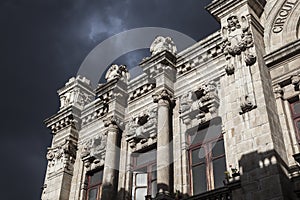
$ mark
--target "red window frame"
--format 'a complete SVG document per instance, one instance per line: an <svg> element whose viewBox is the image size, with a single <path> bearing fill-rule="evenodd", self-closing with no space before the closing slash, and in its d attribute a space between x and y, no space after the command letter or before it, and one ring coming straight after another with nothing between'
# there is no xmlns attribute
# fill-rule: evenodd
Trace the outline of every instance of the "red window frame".
<svg viewBox="0 0 300 200"><path fill-rule="evenodd" d="M90 199L89 196L91 190L96 189L97 189L97 191L96 200L101 200L102 189L103 175L103 169L99 169L101 170L92 171L94 172L89 172L87 175L88 182L86 196L86 200L93 200L95 199ZM101 175L101 177L98 182L92 183L91 184L93 176L97 176L95 175ZM101 174L98 174L99 173Z"/></svg>
<svg viewBox="0 0 300 200"><path fill-rule="evenodd" d="M295 133L298 144L300 144L300 126L298 129L297 124L297 122L300 122L300 111L299 113L295 112L295 104L300 104L299 97L297 96L294 97L288 100L290 105L291 116L292 118L295 131Z"/></svg>
<svg viewBox="0 0 300 200"><path fill-rule="evenodd" d="M145 195L149 195L153 197L152 194L152 183L157 181L156 170L156 156L155 159L149 162L146 162L140 165L137 164L137 157L139 156L132 156L131 159L132 159L133 167L132 169L133 173L133 180L134 178L136 181L136 176L139 174L147 174L147 194ZM133 192L132 190L133 199L136 199L136 189L141 188L146 188L146 186L141 186L133 185ZM156 149L151 149L151 150L144 152L141 153L146 153L152 151L156 153ZM139 154L138 152L137 155ZM155 177L154 175L155 173ZM156 195L155 193L154 195ZM134 182L133 183L134 185ZM157 188L157 185L156 186Z"/></svg>
<svg viewBox="0 0 300 200"><path fill-rule="evenodd" d="M213 153L213 144L214 144L220 141L224 141L222 133L217 137L213 138L212 138L204 142L202 141L197 142L196 144L192 144L191 140L191 136L192 135L188 134L188 140L190 145L188 149L189 161L190 182L190 194L192 195L196 195L195 191L194 190L194 184L195 180L193 180L193 168L204 164L205 166L206 178L206 191L202 191L196 194L198 194L211 190L216 189L214 182L213 161L222 158L224 158L224 165L226 166L225 148L223 151L224 153L217 156L213 156L212 151ZM204 148L205 153L204 160L203 162L193 163L192 157L192 153L193 151L199 149L200 151L200 148ZM201 129L205 129L208 127L206 126L205 126ZM223 170L226 171L226 168Z"/></svg>

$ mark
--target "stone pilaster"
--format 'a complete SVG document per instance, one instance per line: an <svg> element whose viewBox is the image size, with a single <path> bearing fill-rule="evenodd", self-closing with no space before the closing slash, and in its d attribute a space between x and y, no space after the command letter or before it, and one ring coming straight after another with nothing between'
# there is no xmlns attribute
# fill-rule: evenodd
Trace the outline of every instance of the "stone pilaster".
<svg viewBox="0 0 300 200"><path fill-rule="evenodd" d="M119 128L117 124L117 120L113 117L110 117L104 121L105 125L107 128L107 143L106 147L105 160L103 176L102 191L102 199L110 200L114 200L116 196L117 178L117 173L119 168L119 164L118 160L119 160L118 138Z"/></svg>
<svg viewBox="0 0 300 200"><path fill-rule="evenodd" d="M255 199L259 197L264 199L283 198L291 195L283 189L287 183L288 177L286 173L283 169L287 166L287 157L283 141L284 139L279 119L272 87L270 74L263 57L265 53L263 36L264 28L260 18L266 4L266 0L229 0L227 1L214 1L208 6L208 10L220 21L222 29L223 47L224 58L227 64L224 70L228 73L222 78L223 86L222 90L229 91L222 102L226 116L222 116L226 131L224 138L226 149L226 160L231 164L239 163L242 170L241 177L242 188L247 194L246 199ZM260 160L270 160L272 165L262 164L258 168ZM276 88L276 97L280 97L281 91ZM267 176L262 169L269 171ZM270 185L277 185L277 188L271 188ZM250 160L257 165L249 164ZM271 189L274 193L268 193ZM251 177L250 181L247 177Z"/></svg>
<svg viewBox="0 0 300 200"><path fill-rule="evenodd" d="M78 138L78 133L81 127L81 112L84 107L93 100L95 95L91 87L89 80L81 76L77 76L70 79L58 92L60 99L60 111L44 121L47 127L51 129L53 136L51 147L48 148L47 156L48 164L45 181L45 188L42 195L42 199L69 199L72 187L77 187L80 183L72 184L73 176L73 172L77 171L75 163L76 160L81 159L77 156Z"/></svg>
<svg viewBox="0 0 300 200"><path fill-rule="evenodd" d="M170 166L171 162L170 151L170 110L173 105L172 95L166 90L162 90L153 95L154 102L158 104L158 113L157 136L157 187L159 195L168 195L170 192Z"/></svg>

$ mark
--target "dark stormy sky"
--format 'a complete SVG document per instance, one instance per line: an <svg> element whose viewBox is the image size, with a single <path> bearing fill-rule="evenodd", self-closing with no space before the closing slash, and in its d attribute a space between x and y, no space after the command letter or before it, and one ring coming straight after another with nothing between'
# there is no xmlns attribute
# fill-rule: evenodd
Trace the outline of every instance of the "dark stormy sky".
<svg viewBox="0 0 300 200"><path fill-rule="evenodd" d="M44 126L43 120L57 112L59 104L56 92L71 77L75 75L86 55L100 42L117 33L134 28L143 27L162 27L176 30L188 35L197 41L218 29L218 23L204 10L204 6L209 4L211 0L66 0L0 0L0 21L1 27L0 36L1 98L1 105L0 171L1 175L0 188L0 197L4 200L15 200L19 199L32 200L39 199L46 167L45 153L51 141L50 131ZM121 59L124 64L133 65L137 64L141 56L141 50L136 54L128 54Z"/></svg>

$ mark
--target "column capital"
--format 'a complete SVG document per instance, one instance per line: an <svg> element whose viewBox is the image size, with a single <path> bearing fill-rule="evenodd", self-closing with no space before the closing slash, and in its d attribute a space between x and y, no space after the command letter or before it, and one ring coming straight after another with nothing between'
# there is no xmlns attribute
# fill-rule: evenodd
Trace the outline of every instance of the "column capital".
<svg viewBox="0 0 300 200"><path fill-rule="evenodd" d="M173 97L173 93L172 95L168 90L164 89L159 91L158 91L154 94L151 96L153 97L153 101L154 103L158 103L160 105L173 106L175 102Z"/></svg>
<svg viewBox="0 0 300 200"><path fill-rule="evenodd" d="M109 128L116 129L122 128L123 124L123 123L119 118L114 116L110 116L103 120L104 124L104 126Z"/></svg>

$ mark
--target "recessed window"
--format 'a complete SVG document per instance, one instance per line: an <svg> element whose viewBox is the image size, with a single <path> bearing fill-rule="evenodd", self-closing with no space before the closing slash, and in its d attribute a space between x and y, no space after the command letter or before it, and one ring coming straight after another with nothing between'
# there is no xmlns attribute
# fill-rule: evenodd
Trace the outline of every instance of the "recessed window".
<svg viewBox="0 0 300 200"><path fill-rule="evenodd" d="M88 174L88 179L87 196L86 200L100 200L101 198L101 190L103 175L103 170L99 170Z"/></svg>
<svg viewBox="0 0 300 200"><path fill-rule="evenodd" d="M134 200L144 200L146 195L151 195L151 197L155 197L157 192L157 188L156 157L156 150L152 150L150 151L139 153L134 153L132 158L133 166L133 186L132 195Z"/></svg>
<svg viewBox="0 0 300 200"><path fill-rule="evenodd" d="M297 95L296 97L289 99L291 114L292 119L294 124L295 132L298 143L300 143L300 103L299 98Z"/></svg>
<svg viewBox="0 0 300 200"><path fill-rule="evenodd" d="M190 173L191 177L191 194L195 195L214 189L224 186L223 182L224 178L224 173L226 170L226 165L224 145L223 137L221 131L221 127L220 120L208 124L204 127L199 128L195 133L189 133L189 142L190 146L189 151Z"/></svg>

